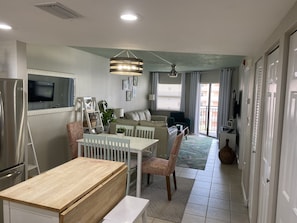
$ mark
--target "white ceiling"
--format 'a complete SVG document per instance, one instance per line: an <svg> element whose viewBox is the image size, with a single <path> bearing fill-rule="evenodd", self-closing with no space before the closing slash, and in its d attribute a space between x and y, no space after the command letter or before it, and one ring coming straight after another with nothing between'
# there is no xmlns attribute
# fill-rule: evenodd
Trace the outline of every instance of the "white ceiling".
<svg viewBox="0 0 297 223"><path fill-rule="evenodd" d="M10 31L0 31L0 40L17 40L32 44L63 45L79 47L97 54L108 57L113 56L118 53L120 49L129 49L145 61L152 64L156 67L165 63L148 53L139 51L153 51L167 60L177 64L177 70L201 70L214 69L226 66L239 65L241 60L239 56L252 55L264 42L271 34L297 0L172 0L70 0L59 0L63 4L82 15L81 18L65 20L54 16L34 6L35 4L48 2L51 0L0 0L0 23L8 23L14 28ZM136 23L125 23L120 20L120 13L132 11L138 14L140 18Z"/></svg>

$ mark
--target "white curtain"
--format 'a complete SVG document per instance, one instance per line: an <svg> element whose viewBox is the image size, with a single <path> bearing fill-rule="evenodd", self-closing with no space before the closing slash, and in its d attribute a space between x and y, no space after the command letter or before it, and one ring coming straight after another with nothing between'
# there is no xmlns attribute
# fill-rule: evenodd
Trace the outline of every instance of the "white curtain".
<svg viewBox="0 0 297 223"><path fill-rule="evenodd" d="M220 75L220 89L219 98L218 117L218 130L219 130L221 126L227 125L227 122L229 118L230 99L231 93L232 70L233 69L228 68L224 68L226 69L222 69Z"/></svg>
<svg viewBox="0 0 297 223"><path fill-rule="evenodd" d="M157 88L159 81L159 74L158 72L155 72L151 73L152 80L151 87L152 85L151 89L152 88L150 93L155 95L155 100L151 101L150 102L150 106L151 110L155 111L156 110L157 100Z"/></svg>
<svg viewBox="0 0 297 223"><path fill-rule="evenodd" d="M180 111L186 112L185 111L185 99L186 85L185 81L186 79L186 75L187 74L183 73L181 75L181 88L182 86L181 94L181 98Z"/></svg>
<svg viewBox="0 0 297 223"><path fill-rule="evenodd" d="M191 120L191 124L190 129L194 134L199 134L199 117L200 97L200 73L198 72L192 72L190 75L190 83L189 108L189 119Z"/></svg>

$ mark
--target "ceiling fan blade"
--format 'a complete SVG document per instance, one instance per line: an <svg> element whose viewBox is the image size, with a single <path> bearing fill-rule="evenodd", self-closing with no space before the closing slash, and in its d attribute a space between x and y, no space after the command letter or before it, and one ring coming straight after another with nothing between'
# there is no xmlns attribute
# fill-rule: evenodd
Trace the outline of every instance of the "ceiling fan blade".
<svg viewBox="0 0 297 223"><path fill-rule="evenodd" d="M174 64L171 65L172 68L169 74L168 75L169 77L176 78L178 75L178 73L175 68L177 66Z"/></svg>

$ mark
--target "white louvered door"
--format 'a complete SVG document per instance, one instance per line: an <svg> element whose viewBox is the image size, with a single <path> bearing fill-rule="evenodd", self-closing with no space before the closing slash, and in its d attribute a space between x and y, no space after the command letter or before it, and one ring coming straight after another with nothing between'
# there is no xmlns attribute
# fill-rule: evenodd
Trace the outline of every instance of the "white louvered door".
<svg viewBox="0 0 297 223"><path fill-rule="evenodd" d="M253 118L252 137L251 150L251 156L250 171L249 194L248 204L249 208L249 217L252 222L256 222L257 217L258 203L259 187L260 169L261 147L261 138L259 134L262 132L261 119L261 115L263 108L263 79L264 81L263 72L263 58L259 59L256 64L255 85L254 99Z"/></svg>
<svg viewBox="0 0 297 223"><path fill-rule="evenodd" d="M290 36L289 58L287 78L287 82L284 119L282 138L281 154L280 173L278 196L277 214L276 221L278 223L297 223L297 133L297 65L297 32L296 32Z"/></svg>
<svg viewBox="0 0 297 223"><path fill-rule="evenodd" d="M280 77L281 73L279 71L279 48L277 48L267 56L267 74L266 79L265 98L264 115L263 117L262 146L260 178L259 201L258 223L263 223L274 222L273 204L274 206L273 200L275 195L276 196L273 192L277 183L274 178L275 173L275 169L273 165L275 164L275 157L276 149L274 145L274 140L276 136L275 126L276 114L276 106L279 95L280 85Z"/></svg>

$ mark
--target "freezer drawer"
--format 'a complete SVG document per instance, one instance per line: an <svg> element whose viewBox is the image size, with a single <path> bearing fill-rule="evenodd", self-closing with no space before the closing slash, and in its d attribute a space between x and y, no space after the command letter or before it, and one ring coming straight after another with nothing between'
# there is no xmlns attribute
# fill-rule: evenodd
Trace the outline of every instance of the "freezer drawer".
<svg viewBox="0 0 297 223"><path fill-rule="evenodd" d="M24 181L25 176L24 173L24 164L22 164L18 166L5 171L0 172L0 191L7 188L12 186L23 181ZM3 223L3 202L4 201L0 200L0 223Z"/></svg>

